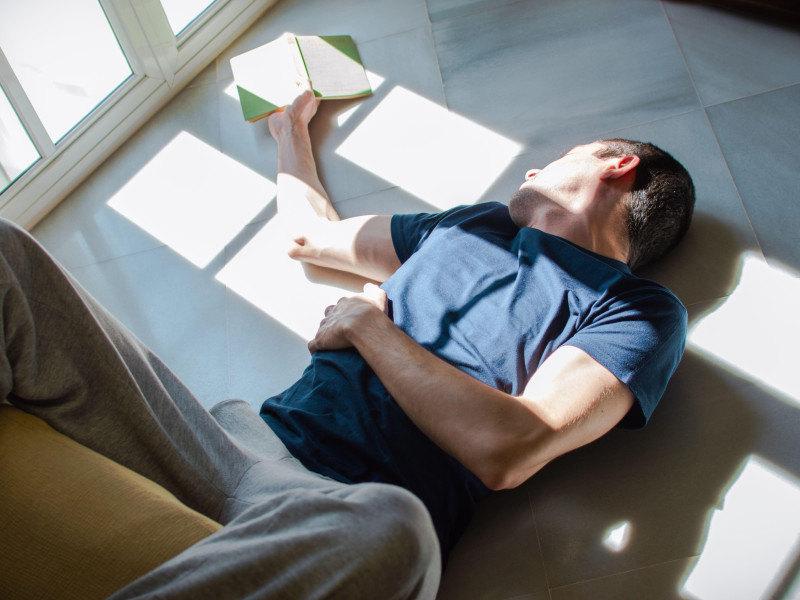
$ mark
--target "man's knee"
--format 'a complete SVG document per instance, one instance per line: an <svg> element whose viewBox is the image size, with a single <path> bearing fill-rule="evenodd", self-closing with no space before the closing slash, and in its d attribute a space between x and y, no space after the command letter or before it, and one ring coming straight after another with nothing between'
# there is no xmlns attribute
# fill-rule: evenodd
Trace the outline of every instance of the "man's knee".
<svg viewBox="0 0 800 600"><path fill-rule="evenodd" d="M422 598L435 596L441 572L441 559L438 540L429 514L423 503L414 495L399 487L381 484L364 484L355 487L350 498L358 507L358 527L356 531L361 553L374 563L375 571L381 574L378 580L371 583L386 591L384 598Z"/></svg>

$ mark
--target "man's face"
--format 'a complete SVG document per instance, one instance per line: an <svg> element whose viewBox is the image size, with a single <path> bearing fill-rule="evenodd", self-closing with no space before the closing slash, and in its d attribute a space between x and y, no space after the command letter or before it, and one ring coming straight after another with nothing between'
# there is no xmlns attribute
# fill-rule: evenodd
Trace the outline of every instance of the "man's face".
<svg viewBox="0 0 800 600"><path fill-rule="evenodd" d="M525 180L519 189L512 197L509 204L512 218L518 226L528 226L534 219L536 211L544 210L548 207L575 211L586 194L594 194L598 181L598 177L604 165L604 161L593 155L604 147L601 143L595 142L590 144L575 147L541 169L532 169L527 172Z"/></svg>

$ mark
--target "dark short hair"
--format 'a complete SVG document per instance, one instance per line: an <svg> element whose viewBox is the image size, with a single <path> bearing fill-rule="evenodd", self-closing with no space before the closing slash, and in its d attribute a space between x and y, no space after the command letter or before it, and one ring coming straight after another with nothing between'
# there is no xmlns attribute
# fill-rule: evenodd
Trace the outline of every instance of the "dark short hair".
<svg viewBox="0 0 800 600"><path fill-rule="evenodd" d="M603 158L636 155L639 159L632 188L626 199L626 206L628 210L627 231L630 246L628 264L632 270L642 267L660 258L675 246L682 239L689 227L695 203L695 192L691 177L683 165L669 154L653 144L617 138L598 141L605 147L594 154L599 158Z"/></svg>

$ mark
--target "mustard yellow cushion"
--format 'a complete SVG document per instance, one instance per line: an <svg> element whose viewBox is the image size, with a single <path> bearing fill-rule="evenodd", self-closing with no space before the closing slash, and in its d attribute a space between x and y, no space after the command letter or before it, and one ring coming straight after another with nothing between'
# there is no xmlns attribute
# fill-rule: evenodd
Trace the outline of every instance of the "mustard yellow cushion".
<svg viewBox="0 0 800 600"><path fill-rule="evenodd" d="M219 524L188 508L161 486L58 433L40 419L10 406L0 406L0 589L2 598L11 600L52 598L89 600L104 598L220 528Z"/></svg>

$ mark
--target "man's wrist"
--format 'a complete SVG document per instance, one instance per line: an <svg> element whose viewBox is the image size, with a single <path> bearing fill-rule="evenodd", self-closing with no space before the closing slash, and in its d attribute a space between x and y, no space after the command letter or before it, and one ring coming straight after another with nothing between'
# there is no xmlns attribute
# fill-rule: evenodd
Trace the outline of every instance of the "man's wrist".
<svg viewBox="0 0 800 600"><path fill-rule="evenodd" d="M291 119L290 121L281 126L276 132L276 141L279 143L288 143L294 146L300 143L310 142L310 136L308 128L308 124L299 123Z"/></svg>
<svg viewBox="0 0 800 600"><path fill-rule="evenodd" d="M367 345L384 342L396 327L383 310L374 305L370 305L346 328L345 333L346 338L356 349L360 349Z"/></svg>

